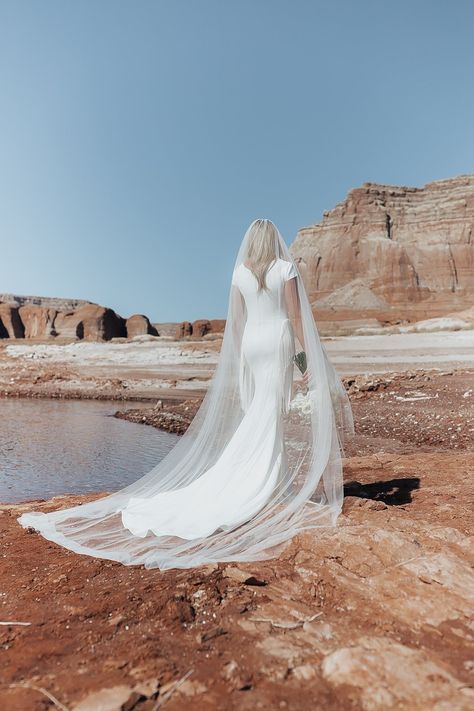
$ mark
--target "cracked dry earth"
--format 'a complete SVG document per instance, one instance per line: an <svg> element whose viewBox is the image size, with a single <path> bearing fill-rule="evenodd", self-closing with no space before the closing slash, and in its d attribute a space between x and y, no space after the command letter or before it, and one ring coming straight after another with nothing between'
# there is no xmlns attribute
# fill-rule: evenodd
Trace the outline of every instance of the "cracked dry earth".
<svg viewBox="0 0 474 711"><path fill-rule="evenodd" d="M49 501L0 506L2 546L0 596L0 625L0 710L5 711L43 711L57 708L70 711L146 711L287 709L291 711L419 709L450 711L474 708L474 589L472 540L474 451L466 429L453 441L445 426L427 427L437 414L455 424L462 398L464 421L472 419L472 397L463 397L472 381L467 373L391 382L366 392L358 388L353 397L357 437L350 445L344 468L346 487L345 509L336 528L299 534L275 560L257 563L223 564L186 571L148 570L74 554L19 526L15 517L28 508L50 510L93 499L98 495L57 497ZM414 386L433 398L412 400ZM363 419L374 408L377 415ZM411 423L414 411L419 425Z"/></svg>

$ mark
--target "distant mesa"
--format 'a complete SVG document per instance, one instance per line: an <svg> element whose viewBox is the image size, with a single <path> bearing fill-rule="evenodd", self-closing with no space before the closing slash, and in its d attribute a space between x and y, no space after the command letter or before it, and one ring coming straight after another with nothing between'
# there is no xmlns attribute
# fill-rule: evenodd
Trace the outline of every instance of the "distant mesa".
<svg viewBox="0 0 474 711"><path fill-rule="evenodd" d="M209 320L205 319L199 319L192 322L184 321L175 325L174 336L177 339L188 337L202 338L208 334L223 333L226 323L225 319L213 319Z"/></svg>
<svg viewBox="0 0 474 711"><path fill-rule="evenodd" d="M125 320L112 309L84 300L31 296L21 296L10 294L0 294L0 338L53 339L60 336L70 339L97 341L106 341L117 337L132 338L138 335L159 335L157 330L145 315L136 314Z"/></svg>
<svg viewBox="0 0 474 711"><path fill-rule="evenodd" d="M151 323L148 317L142 314L135 314L126 319L119 315L112 309L85 300L35 296L24 296L4 293L0 293L0 339L16 338L35 339L53 339L60 337L77 340L106 341L116 338L134 338L145 335L156 336L165 336L178 339L187 337L202 338L208 334L222 333L225 326L225 319L199 319L192 322L183 322Z"/></svg>
<svg viewBox="0 0 474 711"><path fill-rule="evenodd" d="M470 308L474 300L474 175L470 174L428 183L423 187L402 187L368 182L349 191L347 198L325 213L320 223L300 229L290 249L305 283L316 320L323 333L338 333L364 323L386 325L440 317Z"/></svg>

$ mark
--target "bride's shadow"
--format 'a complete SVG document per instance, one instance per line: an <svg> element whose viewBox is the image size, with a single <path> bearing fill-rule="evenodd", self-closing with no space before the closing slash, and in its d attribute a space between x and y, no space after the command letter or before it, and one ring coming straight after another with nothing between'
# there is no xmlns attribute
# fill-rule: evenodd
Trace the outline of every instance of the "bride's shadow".
<svg viewBox="0 0 474 711"><path fill-rule="evenodd" d="M407 477L375 482L365 484L355 481L349 482L344 485L344 496L349 498L349 496L380 501L388 505L401 505L411 503L412 499L411 492L420 488L420 479L417 477Z"/></svg>

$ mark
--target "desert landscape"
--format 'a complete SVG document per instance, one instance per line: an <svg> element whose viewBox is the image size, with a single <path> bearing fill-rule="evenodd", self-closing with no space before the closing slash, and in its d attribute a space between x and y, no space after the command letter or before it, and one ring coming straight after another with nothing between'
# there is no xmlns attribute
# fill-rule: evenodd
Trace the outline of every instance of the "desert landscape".
<svg viewBox="0 0 474 711"><path fill-rule="evenodd" d="M365 184L323 217L321 224L301 229L290 247L305 280L325 347L342 378L352 403L356 435L347 445L344 461L345 503L337 527L297 535L278 558L260 563L218 564L191 570L151 570L77 555L18 525L17 516L30 509L48 511L90 501L108 491L0 503L2 540L0 638L2 651L0 701L1 711L143 711L197 709L324 711L405 709L446 711L471 709L474 703L474 585L472 544L474 489L474 176L461 176L415 188ZM125 319L96 304L3 294L0 307L0 399L110 400L117 418L176 434L185 433L203 398L219 357L225 321L212 320L159 324L142 315Z"/></svg>

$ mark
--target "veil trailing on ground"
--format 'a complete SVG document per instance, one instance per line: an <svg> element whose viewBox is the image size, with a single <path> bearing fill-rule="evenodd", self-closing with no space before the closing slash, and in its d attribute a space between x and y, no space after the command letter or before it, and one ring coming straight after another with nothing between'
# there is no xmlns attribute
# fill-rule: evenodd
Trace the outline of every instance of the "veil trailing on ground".
<svg viewBox="0 0 474 711"><path fill-rule="evenodd" d="M276 486L260 510L247 521L234 526L220 528L210 535L189 540L170 535L156 535L150 530L143 536L133 535L123 524L120 512L132 497L148 498L165 491L173 491L191 484L216 463L245 416L252 394L252 381L243 361L241 348L247 317L246 303L233 278L229 288L227 317L219 359L207 392L190 426L170 452L149 472L127 487L88 503L47 513L39 512L24 513L18 519L21 525L34 527L46 538L78 553L118 561L126 565L142 564L147 568L185 568L221 561L249 561L275 557L294 534L314 527L334 525L341 509L343 496L342 459L347 438L355 434L349 397L320 340L300 273L280 233L270 221L260 220L252 223L245 233L235 261L233 276L241 265L252 260L252 228L257 222L273 225L273 261L282 260L288 263L290 278L280 286L292 322L290 354L304 351L308 376L305 384L296 360L285 368L281 422L285 461Z"/></svg>

